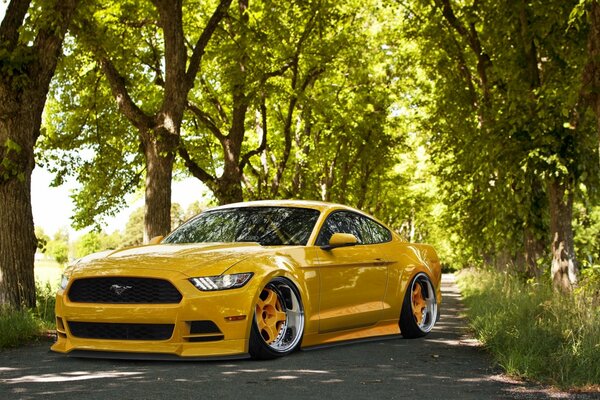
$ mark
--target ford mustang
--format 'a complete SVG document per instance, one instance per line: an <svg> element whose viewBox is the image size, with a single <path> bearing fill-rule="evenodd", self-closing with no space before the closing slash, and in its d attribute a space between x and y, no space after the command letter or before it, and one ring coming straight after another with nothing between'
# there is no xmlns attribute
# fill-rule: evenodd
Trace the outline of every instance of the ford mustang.
<svg viewBox="0 0 600 400"><path fill-rule="evenodd" d="M83 357L177 359L253 357L261 360L283 356L297 349L380 336L401 335L406 338L422 337L431 331L439 316L441 270L439 259L431 245L408 243L375 218L349 207L321 202L297 201L259 201L220 206L206 211L184 223L165 238L155 238L147 245L98 253L82 258L66 269L56 299L57 339L51 350Z"/></svg>

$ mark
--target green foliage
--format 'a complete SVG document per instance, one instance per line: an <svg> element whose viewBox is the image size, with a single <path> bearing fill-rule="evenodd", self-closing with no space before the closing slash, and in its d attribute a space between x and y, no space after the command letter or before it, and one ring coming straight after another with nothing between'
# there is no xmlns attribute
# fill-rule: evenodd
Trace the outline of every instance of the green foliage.
<svg viewBox="0 0 600 400"><path fill-rule="evenodd" d="M69 239L68 230L65 228L60 228L55 234L52 239L47 241L46 248L46 253L56 260L55 261L62 265L66 264L69 260Z"/></svg>
<svg viewBox="0 0 600 400"><path fill-rule="evenodd" d="M22 310L16 311L8 308L0 307L0 349L20 346L34 339L39 334L40 328L39 322L30 310Z"/></svg>
<svg viewBox="0 0 600 400"><path fill-rule="evenodd" d="M581 79L585 56L587 28L569 30L568 17L577 1L561 1L499 4L487 1L472 4L449 2L460 25L473 28L462 33L443 16L441 2L418 1L404 4L403 14L407 21L418 20L419 24L409 23L404 31L407 40L415 40L418 46L417 65L434 84L421 86L422 97L416 98L411 106L421 108L421 113L413 116L423 132L422 138L434 163L442 200L447 211L440 221L463 265L495 264L500 267L524 264L525 242L533 242L538 249L548 249L551 238L547 184L555 179L575 192L580 203L594 196L598 183L598 151L595 121L590 114L579 114ZM580 181L588 188L585 194L578 190ZM541 260L545 254L538 250L536 255ZM481 46L481 51L474 50L475 42Z"/></svg>
<svg viewBox="0 0 600 400"><path fill-rule="evenodd" d="M36 303L37 305L34 314L40 322L43 329L54 329L56 324L55 317L55 312L56 290L49 282L43 284L36 282Z"/></svg>
<svg viewBox="0 0 600 400"><path fill-rule="evenodd" d="M144 221L144 207L139 207L131 213L125 227L122 243L123 247L127 247L140 245L143 243Z"/></svg>
<svg viewBox="0 0 600 400"><path fill-rule="evenodd" d="M80 258L90 254L109 249L116 249L123 246L121 232L116 231L109 235L104 232L90 231L79 238L74 244L74 248L75 258Z"/></svg>
<svg viewBox="0 0 600 400"><path fill-rule="evenodd" d="M69 259L68 257L69 249L68 242L53 240L47 243L47 253L56 260L59 264L63 265L67 263Z"/></svg>
<svg viewBox="0 0 600 400"><path fill-rule="evenodd" d="M38 226L35 226L35 234L37 241L37 248L41 253L45 253L47 250L47 245L50 240L50 236L46 235L42 227Z"/></svg>
<svg viewBox="0 0 600 400"><path fill-rule="evenodd" d="M511 375L544 382L564 388L597 384L600 380L600 348L597 341L600 336L600 296L597 277L594 283L584 280L580 289L571 295L555 296L548 279L542 283L535 281L524 282L513 274L468 270L459 275L459 284L468 308L467 314L477 337L492 354L500 366Z"/></svg>
<svg viewBox="0 0 600 400"><path fill-rule="evenodd" d="M8 137L3 143L0 143L0 183L7 181L15 177L21 180L24 180L23 167L23 158L22 149L20 145Z"/></svg>
<svg viewBox="0 0 600 400"><path fill-rule="evenodd" d="M48 283L41 285L38 281L36 284L36 308L32 310L22 310L16 311L8 308L0 307L0 350L20 346L40 338L49 330L55 329L55 298L56 290Z"/></svg>
<svg viewBox="0 0 600 400"><path fill-rule="evenodd" d="M587 207L582 203L576 205L574 214L575 247L579 258L580 265L585 273L588 268L600 269L600 242L598 239L600 236L600 206L596 205L591 207Z"/></svg>
<svg viewBox="0 0 600 400"><path fill-rule="evenodd" d="M213 178L206 183L213 192L218 184L243 185L244 199L279 198L318 199L341 202L372 212L411 240L432 242L439 250L445 263L457 267L486 264L524 270L526 245L533 243L533 253L541 269L548 265L550 239L548 183L557 179L576 194L575 235L584 270L598 263L596 208L598 202L599 172L596 127L591 112L580 108L581 76L586 54L588 0L502 3L487 1L473 3L449 2L460 24L472 28L468 37L458 32L441 12L441 1L292 1L251 1L243 16L234 5L206 49L199 74L187 101L200 111L186 110L181 131L182 141L195 163ZM45 132L39 157L56 172L56 185L72 174L83 186L74 196L77 209L75 227L97 226L124 206L125 195L143 187L144 163L138 130L122 117L97 59L110 55L137 105L148 115L158 112L164 99L164 39L157 28L158 13L149 1L86 2L66 43L66 55L61 61L46 110ZM214 2L191 2L183 4L183 28L188 43L194 43L214 8ZM138 244L142 241L139 210L126 229L123 245ZM245 154L249 155L240 175L225 183L221 180L233 147L233 170ZM186 218L175 205L172 209L173 228ZM179 160L174 173L187 175L187 167ZM234 122L244 125L242 130L234 133ZM242 140L231 145L237 134ZM475 40L482 49L473 49Z"/></svg>
<svg viewBox="0 0 600 400"><path fill-rule="evenodd" d="M186 210L186 211L183 218L184 220L185 221L195 216L200 213L205 209L207 208L206 205L202 205L199 201L195 201L190 204Z"/></svg>

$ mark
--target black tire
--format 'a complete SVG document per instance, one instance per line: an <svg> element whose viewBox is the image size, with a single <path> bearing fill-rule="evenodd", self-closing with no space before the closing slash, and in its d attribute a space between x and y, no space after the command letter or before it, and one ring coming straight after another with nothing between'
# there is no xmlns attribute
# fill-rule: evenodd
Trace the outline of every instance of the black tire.
<svg viewBox="0 0 600 400"><path fill-rule="evenodd" d="M284 356L298 348L301 342L304 328L304 316L303 307L299 291L291 282L284 278L274 278L260 293L255 309L249 341L249 354L254 359L271 359Z"/></svg>
<svg viewBox="0 0 600 400"><path fill-rule="evenodd" d="M430 279L426 274L421 272L414 277L407 288L404 298L399 323L401 333L404 338L416 338L425 336L431 331L437 320L437 303L435 291Z"/></svg>

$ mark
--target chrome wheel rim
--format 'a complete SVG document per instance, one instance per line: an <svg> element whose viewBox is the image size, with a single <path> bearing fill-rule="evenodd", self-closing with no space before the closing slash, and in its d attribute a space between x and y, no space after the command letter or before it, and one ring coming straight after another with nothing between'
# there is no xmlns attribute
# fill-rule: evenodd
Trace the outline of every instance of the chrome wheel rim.
<svg viewBox="0 0 600 400"><path fill-rule="evenodd" d="M410 288L411 294L411 299L412 313L416 323L420 330L424 332L429 332L433 327L436 321L437 315L437 303L434 289L428 277L423 273L419 273L413 280Z"/></svg>
<svg viewBox="0 0 600 400"><path fill-rule="evenodd" d="M261 291L255 309L255 320L260 335L267 346L272 350L276 352L285 352L294 348L299 342L302 336L304 324L304 317L303 308L297 290L283 279L271 282Z"/></svg>

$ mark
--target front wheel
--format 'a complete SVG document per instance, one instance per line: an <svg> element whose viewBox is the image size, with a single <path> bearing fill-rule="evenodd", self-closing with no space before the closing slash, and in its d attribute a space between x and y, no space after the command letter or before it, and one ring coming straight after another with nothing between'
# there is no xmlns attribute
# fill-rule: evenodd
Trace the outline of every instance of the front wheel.
<svg viewBox="0 0 600 400"><path fill-rule="evenodd" d="M304 313L300 295L296 287L285 278L275 278L262 289L257 302L249 342L249 353L253 359L270 359L286 355L296 349L302 339L304 324Z"/></svg>
<svg viewBox="0 0 600 400"><path fill-rule="evenodd" d="M431 331L436 322L438 310L437 307L436 295L432 284L428 276L424 273L418 273L413 279L406 291L401 312L400 321L399 321L401 333L405 338L415 338L424 336Z"/></svg>

